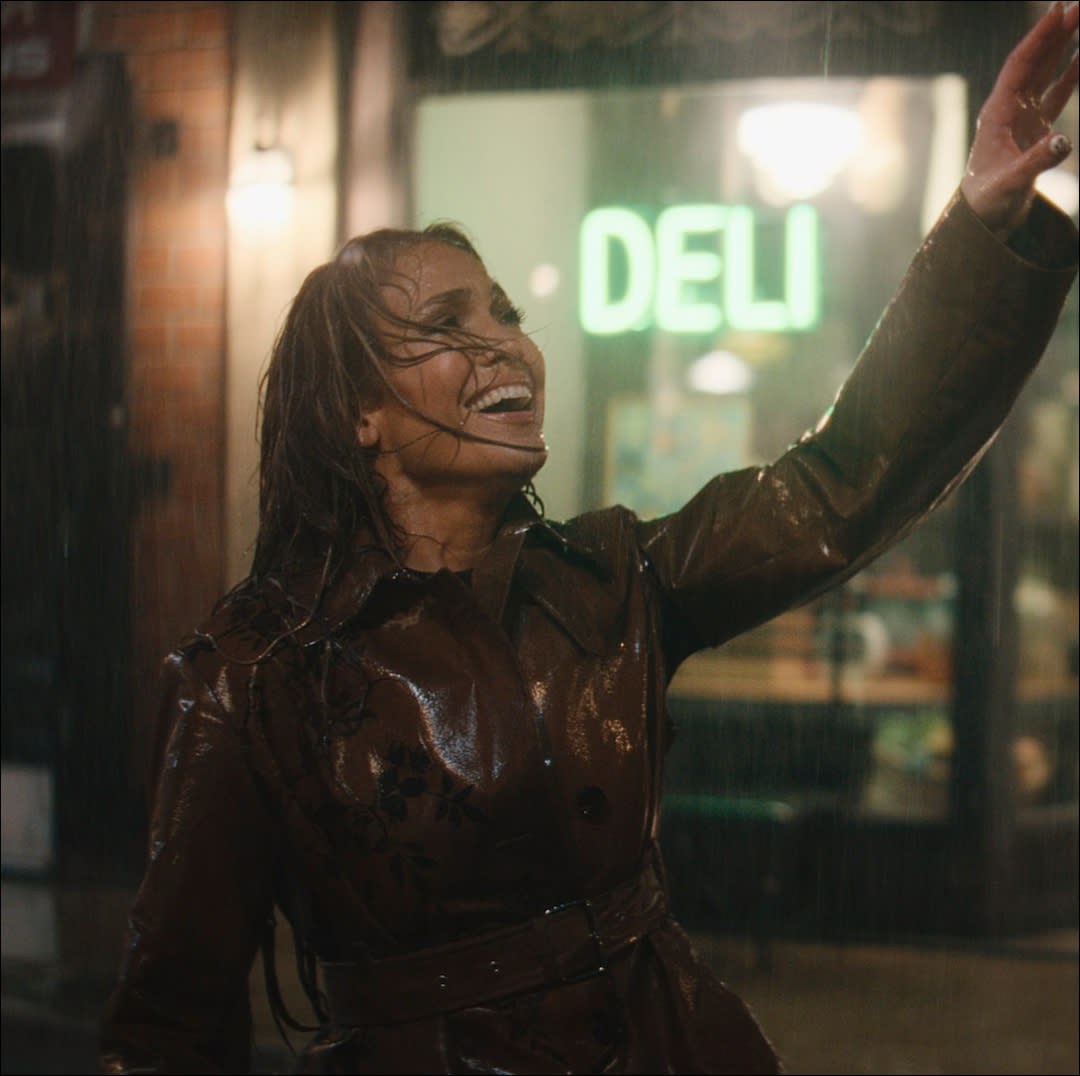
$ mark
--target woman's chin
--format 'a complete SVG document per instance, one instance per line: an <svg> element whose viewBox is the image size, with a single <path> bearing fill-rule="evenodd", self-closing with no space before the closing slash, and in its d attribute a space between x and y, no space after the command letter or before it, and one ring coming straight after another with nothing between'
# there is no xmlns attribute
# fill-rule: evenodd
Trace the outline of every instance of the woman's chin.
<svg viewBox="0 0 1080 1076"><path fill-rule="evenodd" d="M520 472L522 482L526 482L536 475L547 461L548 451L546 445L536 447L520 452L523 458Z"/></svg>

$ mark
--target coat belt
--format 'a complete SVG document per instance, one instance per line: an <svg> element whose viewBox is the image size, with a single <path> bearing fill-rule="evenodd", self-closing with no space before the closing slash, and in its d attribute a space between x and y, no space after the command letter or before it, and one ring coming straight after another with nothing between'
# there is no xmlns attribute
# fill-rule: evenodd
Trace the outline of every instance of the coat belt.
<svg viewBox="0 0 1080 1076"><path fill-rule="evenodd" d="M435 947L366 962L320 962L320 970L332 1022L346 1026L398 1023L488 1003L523 992L581 981L606 972L608 958L643 938L668 918L664 887L651 861L634 878L600 895L559 904L526 921Z"/></svg>

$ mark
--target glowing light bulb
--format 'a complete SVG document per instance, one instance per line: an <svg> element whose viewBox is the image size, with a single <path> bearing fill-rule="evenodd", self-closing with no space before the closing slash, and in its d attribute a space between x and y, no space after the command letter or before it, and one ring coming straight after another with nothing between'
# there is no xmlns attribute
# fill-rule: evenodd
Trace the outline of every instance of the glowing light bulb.
<svg viewBox="0 0 1080 1076"><path fill-rule="evenodd" d="M736 135L739 148L753 160L765 182L764 195L775 204L809 198L826 189L858 148L862 138L862 123L857 113L847 108L809 102L784 102L747 109L739 118Z"/></svg>

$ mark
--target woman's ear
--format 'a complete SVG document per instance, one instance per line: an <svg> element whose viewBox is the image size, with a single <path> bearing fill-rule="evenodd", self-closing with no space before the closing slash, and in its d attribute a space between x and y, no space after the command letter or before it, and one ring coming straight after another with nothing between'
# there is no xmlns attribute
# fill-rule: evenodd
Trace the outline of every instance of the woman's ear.
<svg viewBox="0 0 1080 1076"><path fill-rule="evenodd" d="M362 448L368 449L373 448L378 444L379 438L379 432L375 423L366 415L362 415L359 420L356 426L356 433L358 442Z"/></svg>

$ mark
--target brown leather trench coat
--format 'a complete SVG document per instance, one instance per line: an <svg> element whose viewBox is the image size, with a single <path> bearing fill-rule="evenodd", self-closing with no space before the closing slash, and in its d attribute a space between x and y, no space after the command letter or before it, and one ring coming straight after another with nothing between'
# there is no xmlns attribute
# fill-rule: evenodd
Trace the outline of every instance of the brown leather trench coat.
<svg viewBox="0 0 1080 1076"><path fill-rule="evenodd" d="M838 584L901 536L957 485L992 439L1045 346L1075 271L1076 233L1063 217L1039 203L1028 225L1024 258L996 241L957 197L920 251L830 414L774 464L719 476L673 516L647 522L618 507L550 525L519 501L472 579L405 572L378 548L357 550L346 572L317 603L320 573L234 594L166 663L148 867L134 904L120 982L105 1019L101 1071L242 1072L249 1065L248 975L276 901L319 962L331 1013L298 1062L300 1071L395 1073L769 1072L781 1063L745 1006L705 967L666 910L655 867L664 753L671 738L664 693L680 662Z"/></svg>

